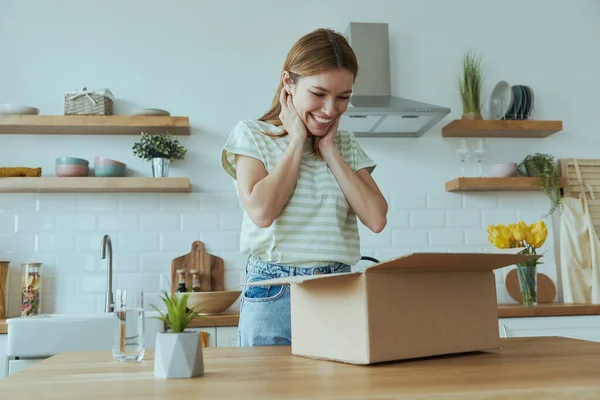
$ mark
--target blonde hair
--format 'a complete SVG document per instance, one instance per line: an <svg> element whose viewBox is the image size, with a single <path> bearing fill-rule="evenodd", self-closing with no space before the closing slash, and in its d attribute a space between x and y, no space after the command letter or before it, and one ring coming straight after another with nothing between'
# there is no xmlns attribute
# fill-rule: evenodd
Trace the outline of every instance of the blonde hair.
<svg viewBox="0 0 600 400"><path fill-rule="evenodd" d="M281 71L288 71L293 84L302 76L314 75L332 69L341 68L351 71L355 80L358 73L358 62L354 52L344 36L330 29L321 28L302 36L292 47L289 51ZM279 116L281 111L280 94L283 89L283 83L280 79L271 107L259 120L278 126L283 126ZM318 141L313 138L313 149L319 154L317 146ZM284 136L288 134L284 130L281 134L268 136Z"/></svg>

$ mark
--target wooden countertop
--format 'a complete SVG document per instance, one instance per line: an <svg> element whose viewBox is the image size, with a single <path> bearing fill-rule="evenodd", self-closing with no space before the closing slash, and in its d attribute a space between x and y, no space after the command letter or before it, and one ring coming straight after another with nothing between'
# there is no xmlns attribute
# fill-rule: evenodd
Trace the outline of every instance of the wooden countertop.
<svg viewBox="0 0 600 400"><path fill-rule="evenodd" d="M226 314L222 314L206 316L197 317L190 323L189 327L193 327L195 328L202 327L215 327L234 326L238 326L239 322L239 313L230 313Z"/></svg>
<svg viewBox="0 0 600 400"><path fill-rule="evenodd" d="M498 318L524 317L563 316L596 315L600 315L600 305L582 304L546 303L537 305L539 306L528 308L518 304L498 304ZM205 316L195 319L189 326L194 328L226 326L238 326L239 320L239 313L224 314ZM7 329L6 320L0 319L0 334L7 334Z"/></svg>
<svg viewBox="0 0 600 400"><path fill-rule="evenodd" d="M541 303L534 307L525 307L519 304L500 304L498 307L498 318L523 317L563 316L599 315L600 315L600 304L575 304L553 303Z"/></svg>
<svg viewBox="0 0 600 400"><path fill-rule="evenodd" d="M153 354L150 350L143 362L122 364L112 360L111 352L64 353L42 361L0 382L1 398L28 399L80 399L84 395L87 400L102 399L166 399L201 398L236 399L246 398L275 399L368 399L398 398L407 399L551 399L600 398L600 343L553 337L502 339L502 349L492 351L396 362L367 366L360 366L306 358L291 355L289 347L205 348L205 375L191 379L162 380L153 377Z"/></svg>

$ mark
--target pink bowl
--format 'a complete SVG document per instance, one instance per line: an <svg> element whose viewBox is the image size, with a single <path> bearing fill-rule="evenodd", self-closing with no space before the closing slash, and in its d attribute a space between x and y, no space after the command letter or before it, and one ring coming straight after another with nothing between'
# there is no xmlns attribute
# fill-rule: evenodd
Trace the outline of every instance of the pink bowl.
<svg viewBox="0 0 600 400"><path fill-rule="evenodd" d="M59 164L55 166L55 172L56 176L61 177L79 177L88 176L89 172L89 168L87 165L75 164Z"/></svg>
<svg viewBox="0 0 600 400"><path fill-rule="evenodd" d="M497 177L513 177L517 175L518 168L517 163L503 163L501 164L494 165L491 169L492 176Z"/></svg>
<svg viewBox="0 0 600 400"><path fill-rule="evenodd" d="M127 164L118 161L103 157L96 156L94 159L94 165L116 165L125 167L126 165Z"/></svg>

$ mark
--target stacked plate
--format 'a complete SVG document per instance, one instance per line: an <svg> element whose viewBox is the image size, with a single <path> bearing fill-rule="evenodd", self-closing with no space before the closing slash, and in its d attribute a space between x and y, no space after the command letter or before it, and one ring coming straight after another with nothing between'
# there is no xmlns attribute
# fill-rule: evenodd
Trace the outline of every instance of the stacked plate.
<svg viewBox="0 0 600 400"><path fill-rule="evenodd" d="M170 114L168 111L160 109L148 108L136 108L131 111L130 115L151 116L170 116Z"/></svg>
<svg viewBox="0 0 600 400"><path fill-rule="evenodd" d="M505 81L500 81L495 87L491 94L489 107L490 111L490 119L499 120L526 120L531 117L534 107L534 92L529 86L521 85L515 85L511 86Z"/></svg>
<svg viewBox="0 0 600 400"><path fill-rule="evenodd" d="M23 115L39 115L39 109L37 108L19 104L7 103L5 104L0 104L0 114L6 114L8 115L12 114Z"/></svg>

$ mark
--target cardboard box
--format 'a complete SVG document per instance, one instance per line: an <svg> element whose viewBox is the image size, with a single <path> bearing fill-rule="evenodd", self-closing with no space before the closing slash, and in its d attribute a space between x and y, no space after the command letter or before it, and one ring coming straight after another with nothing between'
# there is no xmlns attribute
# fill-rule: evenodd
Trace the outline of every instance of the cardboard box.
<svg viewBox="0 0 600 400"><path fill-rule="evenodd" d="M291 303L292 353L296 355L359 364L366 364L439 355L496 349L500 347L495 276L492 270L537 258L541 256L489 253L414 253L369 266L363 271L337 274L283 277L246 284L251 286L290 285Z"/></svg>

